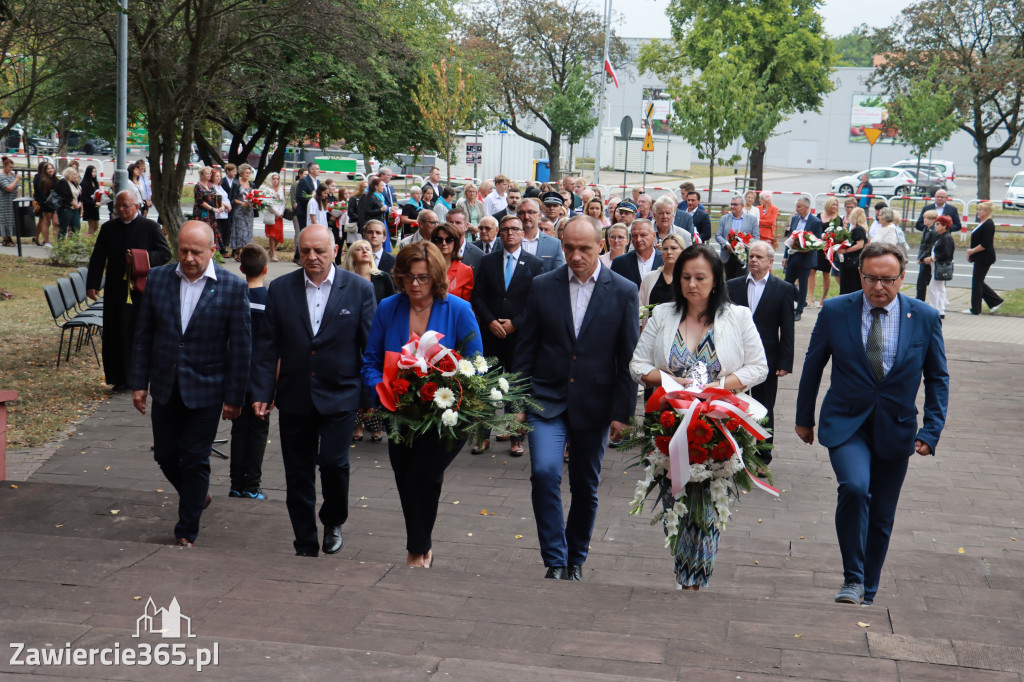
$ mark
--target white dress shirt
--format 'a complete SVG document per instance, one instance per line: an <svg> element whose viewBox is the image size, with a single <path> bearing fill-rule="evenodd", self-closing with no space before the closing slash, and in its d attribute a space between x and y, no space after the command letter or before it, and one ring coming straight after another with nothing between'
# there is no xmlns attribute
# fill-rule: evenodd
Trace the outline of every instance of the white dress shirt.
<svg viewBox="0 0 1024 682"><path fill-rule="evenodd" d="M759 280L755 279L752 274L747 274L747 288L748 306L751 312L755 312L764 291L770 273L766 273L764 277Z"/></svg>
<svg viewBox="0 0 1024 682"><path fill-rule="evenodd" d="M325 280L318 286L314 284L304 272L305 292L308 311L314 336L318 333L333 284L335 269L332 265Z"/></svg>
<svg viewBox="0 0 1024 682"><path fill-rule="evenodd" d="M507 194L503 195L498 193L495 188L484 200L484 210L487 216L492 216L508 207L507 198Z"/></svg>
<svg viewBox="0 0 1024 682"><path fill-rule="evenodd" d="M536 255L537 253L541 232L538 227L538 229L533 239L528 239L525 235L521 242L521 247L527 254Z"/></svg>
<svg viewBox="0 0 1024 682"><path fill-rule="evenodd" d="M652 250L650 257L646 261L642 259L638 252L636 256L641 280L652 271L654 260L655 260L656 250Z"/></svg>
<svg viewBox="0 0 1024 682"><path fill-rule="evenodd" d="M374 266L379 269L382 256L384 252L383 247L378 251L373 252Z"/></svg>
<svg viewBox="0 0 1024 682"><path fill-rule="evenodd" d="M600 261L598 259L594 272L585 282L580 282L573 271L569 268L569 283L570 303L572 307L573 314L574 334L578 335L597 282L601 267Z"/></svg>
<svg viewBox="0 0 1024 682"><path fill-rule="evenodd" d="M211 258L204 272L194 282L190 282L183 271L179 262L175 271L180 280L179 290L181 307L180 312L182 334L186 331L189 323L208 280L217 281L214 262Z"/></svg>

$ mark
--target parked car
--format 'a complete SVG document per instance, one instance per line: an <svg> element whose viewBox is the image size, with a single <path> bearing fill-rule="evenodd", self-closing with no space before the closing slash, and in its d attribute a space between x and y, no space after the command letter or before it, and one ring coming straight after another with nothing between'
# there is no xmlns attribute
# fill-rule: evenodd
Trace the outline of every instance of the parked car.
<svg viewBox="0 0 1024 682"><path fill-rule="evenodd" d="M32 155L36 155L53 151L53 144L48 140L29 134L25 135L25 151ZM8 131L3 143L3 147L5 152L9 150L15 153L19 148L23 131L21 125L15 125L12 129Z"/></svg>
<svg viewBox="0 0 1024 682"><path fill-rule="evenodd" d="M830 192L844 194L853 194L860 183L860 176L867 171L873 190L873 194L888 196L909 196L917 193L916 185L917 181L913 173L904 168L884 167L878 167L850 175L839 177L832 182Z"/></svg>
<svg viewBox="0 0 1024 682"><path fill-rule="evenodd" d="M956 189L956 177L955 164L953 161L936 159L927 160L921 159L921 169L927 168L930 172L943 176L946 180L946 184L945 188L949 193ZM914 158L907 158L892 165L896 168L905 168L916 169L918 166L918 159Z"/></svg>
<svg viewBox="0 0 1024 682"><path fill-rule="evenodd" d="M80 153L88 155L105 155L112 154L112 149L110 143L102 138L88 137L86 132L73 130L68 133L68 151L72 153Z"/></svg>
<svg viewBox="0 0 1024 682"><path fill-rule="evenodd" d="M1002 205L1004 209L1011 209L1024 210L1024 172L1018 172L1009 183L1006 183L1007 191L1004 199Z"/></svg>
<svg viewBox="0 0 1024 682"><path fill-rule="evenodd" d="M923 167L918 174L915 169L905 169L917 180L915 193L919 196L923 196L932 197L939 189L946 189L947 182L944 176L927 170Z"/></svg>

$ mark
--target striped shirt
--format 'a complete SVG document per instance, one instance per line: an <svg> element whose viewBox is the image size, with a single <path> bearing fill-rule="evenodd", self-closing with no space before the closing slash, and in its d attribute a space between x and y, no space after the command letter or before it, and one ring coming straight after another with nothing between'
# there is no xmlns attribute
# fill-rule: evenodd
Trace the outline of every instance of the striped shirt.
<svg viewBox="0 0 1024 682"><path fill-rule="evenodd" d="M900 321L900 311L899 298L898 296L884 309L889 312L880 316L883 341L882 345L883 355L883 367L885 374L889 373L894 361L898 345ZM873 321L872 310L875 306L868 300L867 296L863 296L861 329L863 342L866 350L871 325Z"/></svg>

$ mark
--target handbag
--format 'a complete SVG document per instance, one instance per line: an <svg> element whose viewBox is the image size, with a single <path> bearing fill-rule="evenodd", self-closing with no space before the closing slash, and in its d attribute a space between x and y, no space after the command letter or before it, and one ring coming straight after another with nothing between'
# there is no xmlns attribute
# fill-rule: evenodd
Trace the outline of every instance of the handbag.
<svg viewBox="0 0 1024 682"><path fill-rule="evenodd" d="M126 275L129 285L129 302L132 289L140 294L144 293L146 287L150 265L148 250L142 249L128 249L126 253Z"/></svg>
<svg viewBox="0 0 1024 682"><path fill-rule="evenodd" d="M51 190L49 194L44 201L42 205L43 211L50 212L55 212L60 208L62 201L61 195L55 190Z"/></svg>
<svg viewBox="0 0 1024 682"><path fill-rule="evenodd" d="M283 215L283 219L290 221L294 219L295 214L292 208L289 207L284 209Z"/></svg>
<svg viewBox="0 0 1024 682"><path fill-rule="evenodd" d="M933 265L933 278L937 281L949 281L952 279L954 270L954 261L938 262L937 260Z"/></svg>

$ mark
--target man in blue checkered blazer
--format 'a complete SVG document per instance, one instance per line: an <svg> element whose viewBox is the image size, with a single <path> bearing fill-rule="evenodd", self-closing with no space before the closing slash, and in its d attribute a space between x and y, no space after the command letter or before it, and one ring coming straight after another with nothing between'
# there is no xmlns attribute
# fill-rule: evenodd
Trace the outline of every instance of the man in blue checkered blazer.
<svg viewBox="0 0 1024 682"><path fill-rule="evenodd" d="M190 548L198 535L200 515L209 502L209 458L219 419L235 419L245 396L251 352L250 317L246 283L211 261L216 247L212 229L205 223L190 220L183 225L178 236L178 262L151 269L136 331L131 381L133 402L139 413L146 414L147 391L153 393L152 420L155 459L179 495L179 520L175 528L175 545Z"/></svg>

